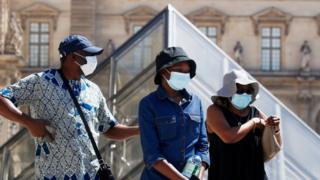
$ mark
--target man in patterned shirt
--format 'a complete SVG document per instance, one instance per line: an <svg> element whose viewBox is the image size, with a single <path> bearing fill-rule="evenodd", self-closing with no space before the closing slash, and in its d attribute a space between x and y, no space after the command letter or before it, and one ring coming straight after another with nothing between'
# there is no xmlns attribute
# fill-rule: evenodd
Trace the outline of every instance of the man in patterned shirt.
<svg viewBox="0 0 320 180"><path fill-rule="evenodd" d="M50 69L46 71L30 75L20 80L14 84L0 90L0 114L10 120L18 123L27 128L29 132L35 139L35 169L36 179L55 180L97 179L96 174L99 165L92 146L80 116L57 69ZM85 78L85 75L91 74L97 66L97 61L96 56L102 53L103 49L95 46L86 38L80 35L70 35L63 40L60 44L59 49L61 60L61 70L72 89L82 109L94 137L97 142L100 133L109 138L120 140L128 138L139 134L139 127L130 127L119 124L110 112L102 93L97 85ZM16 106L27 105L30 107L31 115L24 114Z"/></svg>

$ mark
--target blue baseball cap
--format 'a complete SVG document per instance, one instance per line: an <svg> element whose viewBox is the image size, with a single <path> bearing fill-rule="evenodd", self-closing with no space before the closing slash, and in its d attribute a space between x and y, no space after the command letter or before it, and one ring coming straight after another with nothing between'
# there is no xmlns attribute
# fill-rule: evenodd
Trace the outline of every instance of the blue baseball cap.
<svg viewBox="0 0 320 180"><path fill-rule="evenodd" d="M86 56L93 56L101 54L103 52L103 48L97 47L92 44L87 38L81 35L70 35L66 37L65 37L63 41L60 42L59 49L58 48L61 57L67 56L69 54L76 51L80 50L86 53Z"/></svg>

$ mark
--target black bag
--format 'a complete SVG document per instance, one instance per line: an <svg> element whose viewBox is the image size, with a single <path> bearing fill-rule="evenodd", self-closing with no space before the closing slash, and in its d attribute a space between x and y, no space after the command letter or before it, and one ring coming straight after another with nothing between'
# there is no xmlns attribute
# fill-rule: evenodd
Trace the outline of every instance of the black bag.
<svg viewBox="0 0 320 180"><path fill-rule="evenodd" d="M74 95L72 90L68 82L64 76L61 70L59 70L59 72L63 80L66 85L70 95L79 113L86 130L90 140L93 147L99 163L100 167L97 173L97 177L98 176L100 180L113 180L115 179L111 171L110 166L107 165L102 158L102 157L95 142L90 129L88 125L84 115L78 102L75 96Z"/></svg>
<svg viewBox="0 0 320 180"><path fill-rule="evenodd" d="M107 164L103 164L101 165L100 163L100 167L97 173L97 177L98 176L100 180L114 180L114 176L113 176L110 168Z"/></svg>

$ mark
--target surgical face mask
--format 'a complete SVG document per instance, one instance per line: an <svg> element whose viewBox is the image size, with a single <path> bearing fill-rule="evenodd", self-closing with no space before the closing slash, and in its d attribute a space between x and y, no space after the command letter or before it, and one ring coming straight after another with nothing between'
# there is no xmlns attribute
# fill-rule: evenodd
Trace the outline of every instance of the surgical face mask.
<svg viewBox="0 0 320 180"><path fill-rule="evenodd" d="M85 76L87 76L93 73L97 66L97 60L96 56L83 56L77 53L73 53L76 55L85 59L86 59L87 63L82 65L80 65L77 61L76 64L77 64L81 67L80 68Z"/></svg>
<svg viewBox="0 0 320 180"><path fill-rule="evenodd" d="M241 94L237 94L237 93L232 96L231 103L236 109L241 110L246 108L247 107L248 107L252 100L252 95L250 94L245 93Z"/></svg>
<svg viewBox="0 0 320 180"><path fill-rule="evenodd" d="M169 80L165 78L169 86L174 90L178 91L184 89L190 81L191 80L190 75L190 73L171 72L170 73L170 78Z"/></svg>

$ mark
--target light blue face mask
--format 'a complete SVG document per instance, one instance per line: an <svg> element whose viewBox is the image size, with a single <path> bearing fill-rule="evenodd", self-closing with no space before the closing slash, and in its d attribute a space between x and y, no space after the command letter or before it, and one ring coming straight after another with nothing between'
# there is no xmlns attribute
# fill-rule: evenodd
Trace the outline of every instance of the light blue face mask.
<svg viewBox="0 0 320 180"><path fill-rule="evenodd" d="M237 94L237 93L233 95L231 101L232 104L236 109L241 110L247 107L248 107L252 100L252 95L250 94L245 93L241 94Z"/></svg>
<svg viewBox="0 0 320 180"><path fill-rule="evenodd" d="M167 81L169 86L174 90L178 91L184 89L190 81L191 80L190 75L190 73L171 72L170 73L170 77L169 81L167 78L166 81Z"/></svg>

